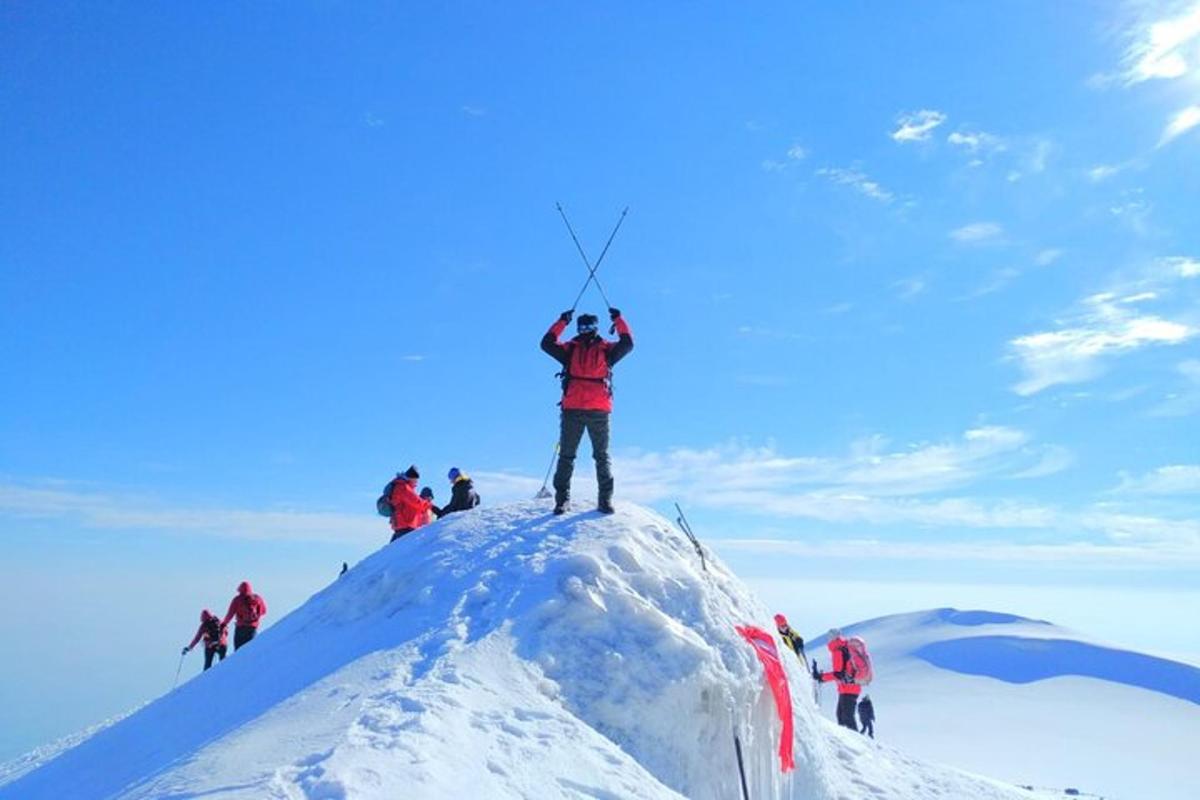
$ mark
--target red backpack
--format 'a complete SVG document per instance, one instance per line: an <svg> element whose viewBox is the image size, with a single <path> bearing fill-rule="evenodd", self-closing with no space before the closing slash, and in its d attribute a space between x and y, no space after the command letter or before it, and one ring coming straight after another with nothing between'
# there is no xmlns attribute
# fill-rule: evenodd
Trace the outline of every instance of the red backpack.
<svg viewBox="0 0 1200 800"><path fill-rule="evenodd" d="M850 636L846 641L843 651L844 672L851 682L864 686L870 684L873 679L873 668L870 655L865 640L858 636Z"/></svg>

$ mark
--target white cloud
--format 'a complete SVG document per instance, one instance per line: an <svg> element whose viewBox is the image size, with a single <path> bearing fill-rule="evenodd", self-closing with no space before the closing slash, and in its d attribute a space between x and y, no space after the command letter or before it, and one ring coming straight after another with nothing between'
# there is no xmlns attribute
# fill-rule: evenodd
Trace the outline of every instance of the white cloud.
<svg viewBox="0 0 1200 800"><path fill-rule="evenodd" d="M1030 467L1010 476L1015 479L1029 479L1045 477L1064 471L1075 464L1075 456L1071 451L1064 447L1056 445L1048 445L1043 450L1039 461Z"/></svg>
<svg viewBox="0 0 1200 800"><path fill-rule="evenodd" d="M788 165L782 162L772 159L765 159L761 162L761 166L764 171L771 172L780 172L786 169Z"/></svg>
<svg viewBox="0 0 1200 800"><path fill-rule="evenodd" d="M897 292L897 297L902 301L907 301L912 299L923 293L927 289L925 279L918 277L910 277L894 282L893 287Z"/></svg>
<svg viewBox="0 0 1200 800"><path fill-rule="evenodd" d="M1177 365L1177 371L1183 379L1184 385L1179 389L1169 394L1151 411L1152 415L1162 417L1181 417L1200 413L1200 360L1188 359Z"/></svg>
<svg viewBox="0 0 1200 800"><path fill-rule="evenodd" d="M400 360L402 361L415 363L427 360L427 356L420 354L409 354L400 356Z"/></svg>
<svg viewBox="0 0 1200 800"><path fill-rule="evenodd" d="M1147 474L1139 476L1122 475L1118 492L1139 494L1160 495L1200 494L1200 465L1170 465L1158 468Z"/></svg>
<svg viewBox="0 0 1200 800"><path fill-rule="evenodd" d="M373 112L369 111L364 114L364 123L369 127L374 128L383 127L386 123L384 119L383 119Z"/></svg>
<svg viewBox="0 0 1200 800"><path fill-rule="evenodd" d="M1021 275L1021 271L1011 266L994 270L988 281L962 299L974 299L996 293L1010 284Z"/></svg>
<svg viewBox="0 0 1200 800"><path fill-rule="evenodd" d="M893 194L858 169L828 168L821 168L816 171L817 176L825 177L836 184L848 186L866 196L884 203L889 203L895 198Z"/></svg>
<svg viewBox="0 0 1200 800"><path fill-rule="evenodd" d="M1160 261L1182 278L1189 278L1200 277L1200 261L1193 258L1185 257L1168 257Z"/></svg>
<svg viewBox="0 0 1200 800"><path fill-rule="evenodd" d="M154 530L166 533L185 533L262 540L336 541L382 541L387 532L385 521L365 512L359 515L293 510L183 508L155 499L57 487L0 484L0 514L21 518L48 519L68 518L88 528L131 530Z"/></svg>
<svg viewBox="0 0 1200 800"><path fill-rule="evenodd" d="M1161 135L1158 145L1160 147L1172 141L1200 124L1200 105L1193 105L1183 109L1173 116Z"/></svg>
<svg viewBox="0 0 1200 800"><path fill-rule="evenodd" d="M1172 321L1131 307L1142 299L1136 295L1120 296L1110 292L1093 295L1084 299L1073 316L1056 330L1030 334L1011 340L1010 346L1026 377L1013 388L1020 395L1031 395L1055 385L1088 381L1102 373L1105 359L1153 345L1176 345L1194 336L1199 331L1184 323Z"/></svg>
<svg viewBox="0 0 1200 800"><path fill-rule="evenodd" d="M1190 7L1178 16L1142 25L1134 34L1134 40L1124 55L1125 72L1123 77L1126 85L1131 85L1154 79L1177 79L1195 71L1200 57L1200 2L1193 2Z"/></svg>
<svg viewBox="0 0 1200 800"><path fill-rule="evenodd" d="M799 144L795 144L787 150L787 157L792 160L797 161L805 159L808 154L807 150Z"/></svg>
<svg viewBox="0 0 1200 800"><path fill-rule="evenodd" d="M982 131L974 131L960 130L950 133L947 137L948 143L963 150L972 155L977 154L984 155L1003 151L1006 147L1004 141L1000 138Z"/></svg>
<svg viewBox="0 0 1200 800"><path fill-rule="evenodd" d="M468 104L460 107L460 110L464 115L472 117L481 117L486 116L487 112L485 108Z"/></svg>
<svg viewBox="0 0 1200 800"><path fill-rule="evenodd" d="M1098 183L1104 181L1120 172L1124 168L1120 165L1100 164L1089 169L1087 173L1089 179L1093 182Z"/></svg>
<svg viewBox="0 0 1200 800"><path fill-rule="evenodd" d="M953 230L949 233L949 237L962 244L980 245L997 243L1002 240L1004 232L1003 228L1000 224L993 222L974 222Z"/></svg>
<svg viewBox="0 0 1200 800"><path fill-rule="evenodd" d="M1037 253L1034 260L1036 265L1041 266L1048 266L1054 263L1060 259L1064 252L1061 248L1048 248L1042 250Z"/></svg>
<svg viewBox="0 0 1200 800"><path fill-rule="evenodd" d="M947 116L940 111L924 109L918 111L903 113L897 117L897 129L891 133L891 138L898 143L928 140L935 129L946 121Z"/></svg>

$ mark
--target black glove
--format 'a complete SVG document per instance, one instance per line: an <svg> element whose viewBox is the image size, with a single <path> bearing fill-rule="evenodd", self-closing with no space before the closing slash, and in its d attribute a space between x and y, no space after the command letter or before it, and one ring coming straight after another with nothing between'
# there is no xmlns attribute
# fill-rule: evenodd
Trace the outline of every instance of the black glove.
<svg viewBox="0 0 1200 800"><path fill-rule="evenodd" d="M621 314L620 310L612 307L608 308L610 319L614 321L619 318Z"/></svg>
<svg viewBox="0 0 1200 800"><path fill-rule="evenodd" d="M564 323L568 323L572 320L574 312L573 310L568 310L560 314L559 320Z"/></svg>
<svg viewBox="0 0 1200 800"><path fill-rule="evenodd" d="M185 646L182 650L181 655L185 655L190 651L190 647Z"/></svg>

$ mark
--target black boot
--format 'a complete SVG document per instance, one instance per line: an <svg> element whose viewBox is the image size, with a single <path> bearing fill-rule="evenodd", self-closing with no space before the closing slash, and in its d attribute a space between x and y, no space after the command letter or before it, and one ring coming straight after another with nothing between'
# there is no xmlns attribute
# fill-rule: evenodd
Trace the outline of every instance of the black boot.
<svg viewBox="0 0 1200 800"><path fill-rule="evenodd" d="M556 504L553 510L553 515L563 515L566 511L567 503L568 502L564 501Z"/></svg>
<svg viewBox="0 0 1200 800"><path fill-rule="evenodd" d="M606 499L602 499L598 502L597 511L603 514L612 514L616 512L610 500Z"/></svg>

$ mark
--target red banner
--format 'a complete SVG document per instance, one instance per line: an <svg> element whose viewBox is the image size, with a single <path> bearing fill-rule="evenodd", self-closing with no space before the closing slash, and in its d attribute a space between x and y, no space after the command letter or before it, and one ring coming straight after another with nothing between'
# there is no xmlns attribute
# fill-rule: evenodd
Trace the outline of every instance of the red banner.
<svg viewBox="0 0 1200 800"><path fill-rule="evenodd" d="M788 683L773 637L762 629L752 626L736 626L737 632L751 644L764 668L768 684L774 696L778 714L782 723L782 731L779 749L781 771L785 773L794 769L793 748L793 714Z"/></svg>

